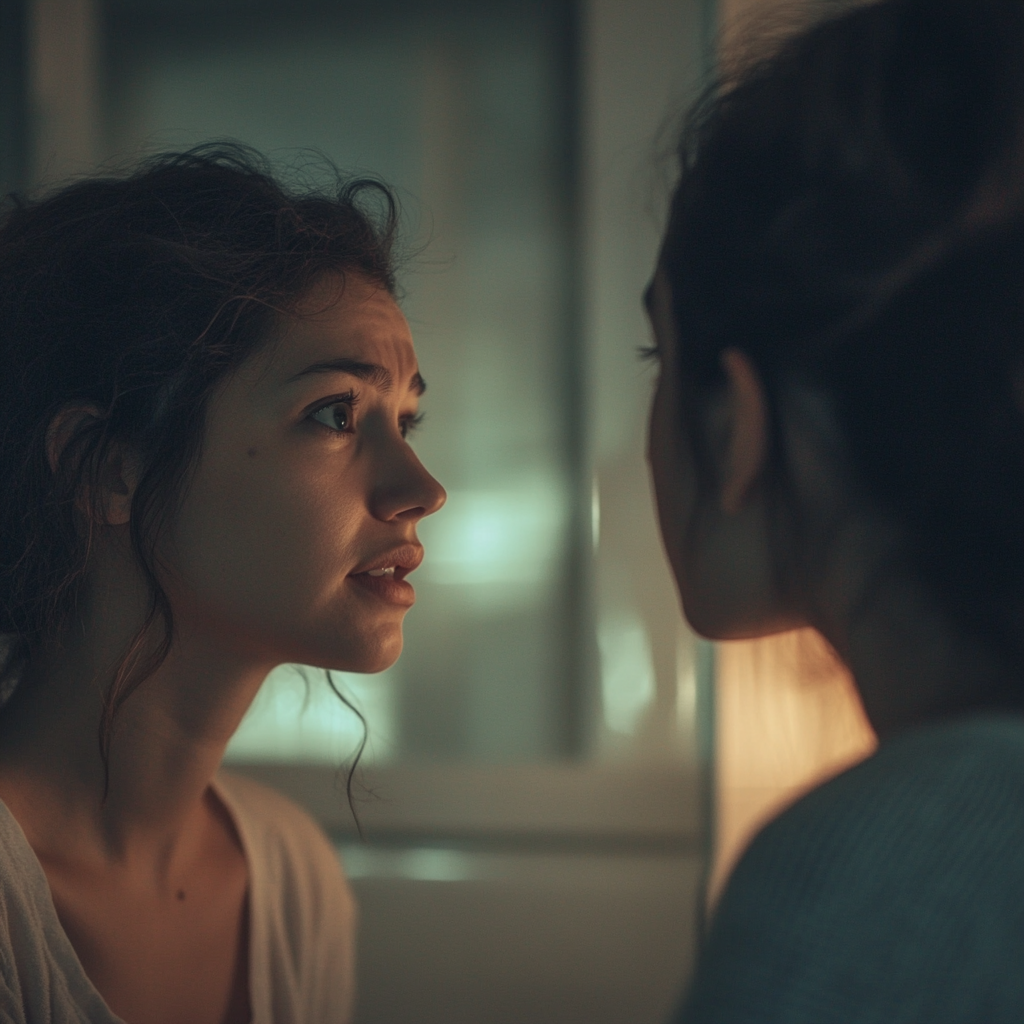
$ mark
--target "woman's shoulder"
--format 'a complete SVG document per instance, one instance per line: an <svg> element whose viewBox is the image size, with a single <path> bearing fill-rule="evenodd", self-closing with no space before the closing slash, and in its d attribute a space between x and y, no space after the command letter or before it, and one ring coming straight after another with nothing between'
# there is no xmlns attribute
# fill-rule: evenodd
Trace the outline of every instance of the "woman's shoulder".
<svg viewBox="0 0 1024 1024"><path fill-rule="evenodd" d="M882 743L870 757L808 793L761 831L740 863L734 880L740 888L768 873L781 883L788 879L804 894L813 895L815 881L832 886L855 881L880 889L890 884L921 888L927 879L951 878L957 882L944 897L971 900L1011 876L1024 878L1024 717L992 714L964 717L913 729ZM937 894L931 891L922 897L933 902Z"/></svg>
<svg viewBox="0 0 1024 1024"><path fill-rule="evenodd" d="M7 1022L42 1020L72 1024L88 1021L100 1024L118 1022L88 978L57 917L45 874L22 829L6 805L0 800L0 1020Z"/></svg>
<svg viewBox="0 0 1024 1024"><path fill-rule="evenodd" d="M874 755L804 796L761 831L739 862L717 910L686 1020L832 1021L905 1020L963 1021L1017 1019L1024 1010L1024 979L1019 980L1024 937L1024 719L1008 715L980 715L918 728L883 743Z"/></svg>
<svg viewBox="0 0 1024 1024"><path fill-rule="evenodd" d="M979 714L955 718L911 729L883 742L873 755L808 793L764 830L762 845L772 845L806 835L839 833L845 841L878 842L890 845L921 845L925 837L942 831L949 842L983 845L1007 830L1018 834L1024 827L1024 716L1005 714ZM951 827L969 817L972 827L968 832Z"/></svg>
<svg viewBox="0 0 1024 1024"><path fill-rule="evenodd" d="M0 988L5 996L22 988L23 978L22 964L25 960L48 967L51 959L48 940L51 922L48 918L50 899L45 877L20 827L6 806L0 801Z"/></svg>

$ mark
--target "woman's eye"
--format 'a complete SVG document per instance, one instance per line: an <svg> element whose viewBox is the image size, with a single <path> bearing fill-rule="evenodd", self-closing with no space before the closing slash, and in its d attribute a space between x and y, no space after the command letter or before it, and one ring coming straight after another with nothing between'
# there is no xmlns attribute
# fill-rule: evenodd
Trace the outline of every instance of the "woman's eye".
<svg viewBox="0 0 1024 1024"><path fill-rule="evenodd" d="M340 432L348 432L352 430L353 416L352 403L345 401L339 401L323 407L312 414L312 419L321 424L333 430Z"/></svg>
<svg viewBox="0 0 1024 1024"><path fill-rule="evenodd" d="M424 413L414 415L403 418L400 422L401 436L405 439L422 424L424 417Z"/></svg>

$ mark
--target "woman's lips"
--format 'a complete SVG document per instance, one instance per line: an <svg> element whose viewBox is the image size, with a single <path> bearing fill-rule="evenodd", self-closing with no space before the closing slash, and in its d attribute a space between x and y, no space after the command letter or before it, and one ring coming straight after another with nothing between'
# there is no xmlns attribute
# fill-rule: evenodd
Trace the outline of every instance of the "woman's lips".
<svg viewBox="0 0 1024 1024"><path fill-rule="evenodd" d="M355 572L348 578L390 604L397 604L407 608L412 607L416 599L416 592L411 584L403 580L397 580L391 575L383 575L383 577L372 577L369 572Z"/></svg>
<svg viewBox="0 0 1024 1024"><path fill-rule="evenodd" d="M390 569L394 569L396 577L400 579L416 569L420 564L423 558L423 547L418 544L406 544L381 551L356 567L350 575L356 575Z"/></svg>
<svg viewBox="0 0 1024 1024"><path fill-rule="evenodd" d="M415 590L404 578L418 567L423 557L423 547L416 543L403 545L381 553L362 565L348 577L381 599L398 606L409 607L415 602Z"/></svg>
<svg viewBox="0 0 1024 1024"><path fill-rule="evenodd" d="M415 601L415 591L411 584L395 575L371 576L367 571L350 575L350 579L379 598L393 604L405 607L411 607Z"/></svg>

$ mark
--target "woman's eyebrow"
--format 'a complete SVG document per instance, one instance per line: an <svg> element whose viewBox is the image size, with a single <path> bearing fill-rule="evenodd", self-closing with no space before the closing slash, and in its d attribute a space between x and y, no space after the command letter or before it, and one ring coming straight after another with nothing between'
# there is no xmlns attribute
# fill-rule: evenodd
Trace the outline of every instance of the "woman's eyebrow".
<svg viewBox="0 0 1024 1024"><path fill-rule="evenodd" d="M344 373L365 381L385 394L393 388L393 378L391 373L386 367L345 357L339 357L334 359L312 364L287 379L286 384L290 384L306 376L327 373ZM409 390L420 396L426 389L426 383L417 371L410 379Z"/></svg>

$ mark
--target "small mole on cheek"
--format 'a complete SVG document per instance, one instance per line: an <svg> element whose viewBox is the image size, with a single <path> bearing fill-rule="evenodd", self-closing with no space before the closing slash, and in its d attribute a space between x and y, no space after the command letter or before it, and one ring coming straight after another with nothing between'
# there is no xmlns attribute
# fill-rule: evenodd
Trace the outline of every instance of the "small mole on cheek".
<svg viewBox="0 0 1024 1024"><path fill-rule="evenodd" d="M256 447L250 447L247 452L248 457L256 457L258 453Z"/></svg>
<svg viewBox="0 0 1024 1024"><path fill-rule="evenodd" d="M186 894L184 890L178 890L176 894L178 900L183 902L186 898Z"/></svg>

